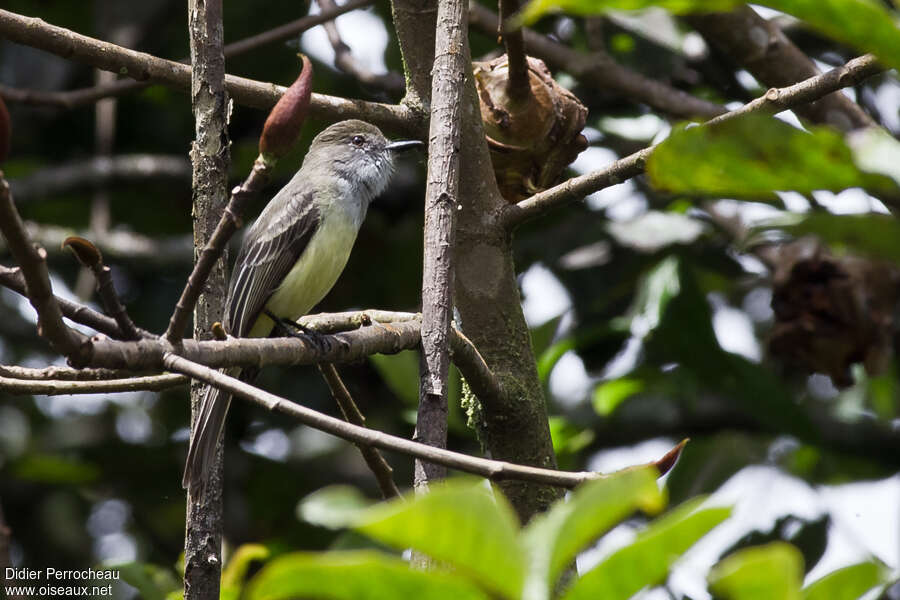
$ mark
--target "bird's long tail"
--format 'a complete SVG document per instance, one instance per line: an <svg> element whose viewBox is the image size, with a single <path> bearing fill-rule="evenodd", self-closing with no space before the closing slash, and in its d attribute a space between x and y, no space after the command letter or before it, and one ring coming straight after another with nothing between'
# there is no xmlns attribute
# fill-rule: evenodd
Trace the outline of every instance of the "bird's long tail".
<svg viewBox="0 0 900 600"><path fill-rule="evenodd" d="M185 468L182 481L183 488L190 490L192 498L200 500L204 494L210 476L218 442L221 436L231 399L230 394L208 386L201 404L191 436ZM235 378L241 374L241 369L230 369L224 372Z"/></svg>

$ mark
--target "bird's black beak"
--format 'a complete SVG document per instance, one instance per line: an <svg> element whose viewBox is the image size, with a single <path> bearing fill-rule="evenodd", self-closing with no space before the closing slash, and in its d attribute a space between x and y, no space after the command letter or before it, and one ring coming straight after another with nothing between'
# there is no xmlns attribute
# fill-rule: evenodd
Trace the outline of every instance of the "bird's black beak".
<svg viewBox="0 0 900 600"><path fill-rule="evenodd" d="M386 149L395 152L401 152L409 150L409 149L422 147L424 146L423 142L416 140L407 140L403 141L397 141L387 144Z"/></svg>

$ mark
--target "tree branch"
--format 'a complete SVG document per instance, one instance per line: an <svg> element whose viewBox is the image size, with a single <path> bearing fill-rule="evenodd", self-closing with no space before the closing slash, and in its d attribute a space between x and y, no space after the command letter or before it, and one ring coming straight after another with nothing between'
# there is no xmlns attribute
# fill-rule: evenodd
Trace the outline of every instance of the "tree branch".
<svg viewBox="0 0 900 600"><path fill-rule="evenodd" d="M556 69L567 71L577 79L598 89L615 90L631 100L642 102L665 113L682 118L704 117L709 118L723 113L727 110L720 105L697 98L683 91L644 76L617 63L606 53L580 53L529 29L521 28L525 43L531 55L542 59ZM491 35L497 31L499 16L476 2L471 2L469 8L469 23Z"/></svg>
<svg viewBox="0 0 900 600"><path fill-rule="evenodd" d="M534 482L571 489L586 481L602 478L602 474L591 472L567 472L512 464L507 462L478 458L434 447L359 426L323 414L291 401L258 389L237 379L174 354L166 353L162 359L166 369L184 374L270 410L288 415L309 426L355 443L398 452L447 467L482 476L493 481L517 480ZM675 462L667 455L661 466L669 466Z"/></svg>
<svg viewBox="0 0 900 600"><path fill-rule="evenodd" d="M340 377L336 368L333 364L321 363L317 365L327 384L346 422L361 427L365 427L365 419ZM357 443L356 444L367 465L375 476L383 497L387 499L400 496L400 492L395 483L392 476L393 470L378 450L370 445Z"/></svg>
<svg viewBox="0 0 900 600"><path fill-rule="evenodd" d="M335 54L335 65L344 72L354 77L362 84L379 88L393 94L402 94L405 89L405 80L399 73L393 72L382 74L375 74L364 67L355 59L349 46L342 40L335 21L331 20L322 24ZM333 13L337 5L333 0L317 0L323 13Z"/></svg>
<svg viewBox="0 0 900 600"><path fill-rule="evenodd" d="M506 49L508 69L507 94L514 101L520 101L526 99L531 92L531 85L529 80L525 44L521 28L509 31L503 26L510 17L519 10L519 0L498 0L499 15L498 22L498 34L502 39Z"/></svg>
<svg viewBox="0 0 900 600"><path fill-rule="evenodd" d="M447 433L447 379L449 367L449 342L453 305L452 292L454 283L453 250L455 239L455 214L459 201L459 163L461 104L467 58L463 42L465 31L466 0L438 0L435 56L432 73L431 107L425 213L422 300L422 353L417 420L415 438L423 443L442 448L446 447ZM415 468L415 487L427 487L428 483L445 477L446 471L431 463L417 461Z"/></svg>
<svg viewBox="0 0 900 600"><path fill-rule="evenodd" d="M38 315L38 334L47 339L55 350L66 356L74 356L85 348L86 337L66 326L62 319L63 315L52 290L46 264L46 252L32 245L13 202L8 183L0 171L0 229L14 258L20 266L29 300Z"/></svg>
<svg viewBox="0 0 900 600"><path fill-rule="evenodd" d="M182 375L172 374L163 374L148 376L130 376L126 378L90 381L45 379L41 380L30 380L4 377L0 375L0 388L3 392L15 395L63 395L130 392L137 391L161 391L189 383L189 379Z"/></svg>
<svg viewBox="0 0 900 600"><path fill-rule="evenodd" d="M502 221L509 231L529 220L574 200L579 200L590 194L643 173L646 161L656 146L651 146L616 161L604 168L566 181L554 187L536 194L516 204L505 207L501 214ZM708 126L751 113L761 112L773 114L804 104L847 86L853 85L883 70L873 55L863 55L825 73L781 89L773 88L764 95L738 109L706 122L701 126Z"/></svg>
<svg viewBox="0 0 900 600"><path fill-rule="evenodd" d="M750 6L743 6L731 12L689 15L685 19L702 34L704 38L734 61L743 66L767 87L784 87L820 74L815 65L781 30L777 25L762 18ZM843 94L831 93L807 104L799 105L796 111L802 116L816 123L825 123L843 131L875 125L874 121L855 103Z"/></svg>
<svg viewBox="0 0 900 600"><path fill-rule="evenodd" d="M0 36L15 42L37 48L102 69L124 74L137 80L164 84L183 91L190 90L190 66L128 49L45 23L41 19L26 17L0 9ZM346 99L314 93L310 107L312 117L334 120L356 118L366 120L385 129L415 135L420 134L422 123L406 105L393 105ZM264 109L271 108L285 91L285 87L226 74L225 87L230 97L239 104Z"/></svg>
<svg viewBox="0 0 900 600"><path fill-rule="evenodd" d="M108 185L112 182L124 180L133 181L168 179L187 180L190 176L190 166L188 161L182 156L143 154L130 154L114 156L100 156L56 166L42 168L24 177L11 180L11 184L15 189L18 203L30 199L36 199L82 187L99 187Z"/></svg>

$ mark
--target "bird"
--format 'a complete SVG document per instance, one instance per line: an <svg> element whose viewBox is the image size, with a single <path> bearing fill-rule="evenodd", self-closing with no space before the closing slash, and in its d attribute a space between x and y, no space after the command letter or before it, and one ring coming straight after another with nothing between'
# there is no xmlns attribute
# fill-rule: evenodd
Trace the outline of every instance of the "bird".
<svg viewBox="0 0 900 600"><path fill-rule="evenodd" d="M331 289L345 267L370 203L386 189L392 178L395 154L422 145L418 140L390 141L372 124L359 120L345 120L327 127L314 138L300 168L292 178L270 201L245 235L231 275L224 311L223 328L233 337L266 337L272 333L275 323L271 317L293 321L308 313ZM182 483L194 499L202 501L231 399L231 395L209 385L202 400L191 437ZM240 368L229 368L228 375L241 376Z"/></svg>

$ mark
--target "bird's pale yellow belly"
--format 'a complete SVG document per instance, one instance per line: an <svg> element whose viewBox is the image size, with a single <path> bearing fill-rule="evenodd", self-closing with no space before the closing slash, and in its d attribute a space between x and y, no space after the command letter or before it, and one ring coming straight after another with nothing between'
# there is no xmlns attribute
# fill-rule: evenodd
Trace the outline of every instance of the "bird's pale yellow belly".
<svg viewBox="0 0 900 600"><path fill-rule="evenodd" d="M297 262L267 303L266 308L277 316L294 320L306 314L323 299L333 286L345 267L357 235L357 230L343 215L333 214L323 220L318 231L314 234L303 254L303 259ZM264 315L260 315L247 337L265 337L271 332L273 325L271 319Z"/></svg>

